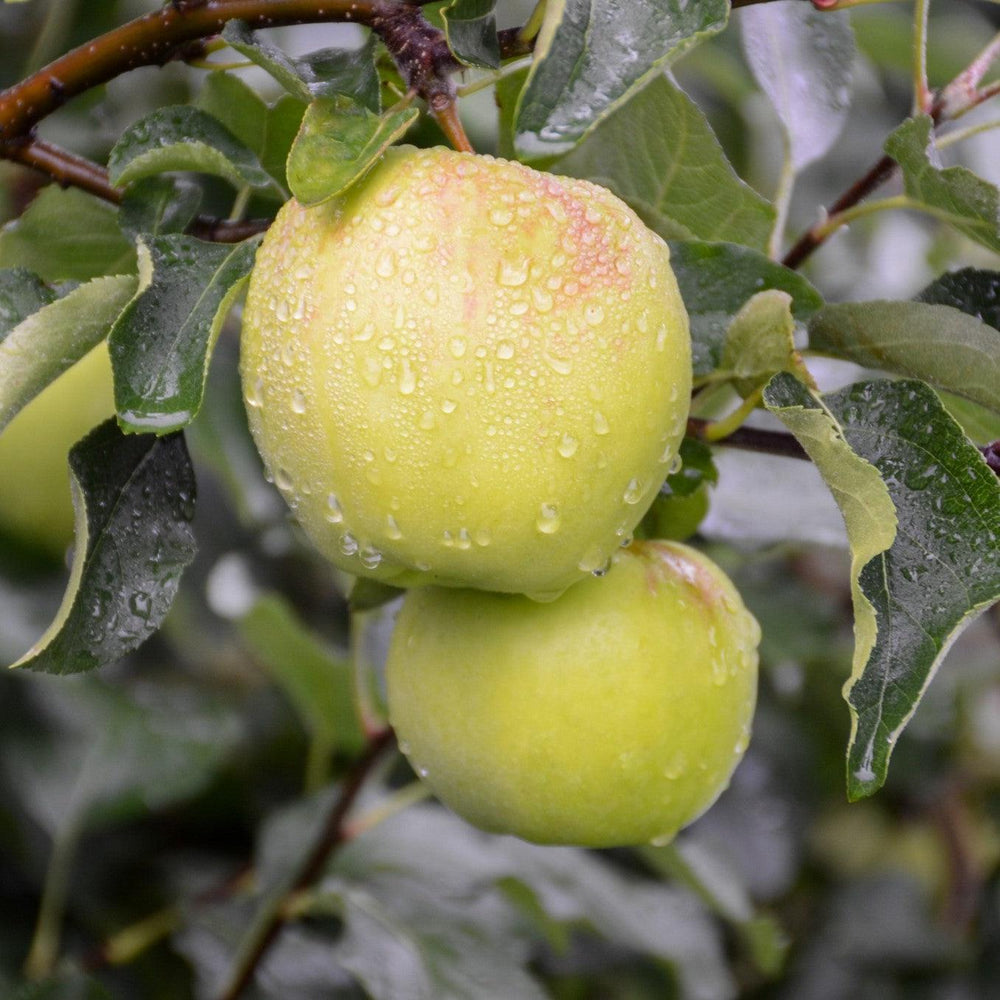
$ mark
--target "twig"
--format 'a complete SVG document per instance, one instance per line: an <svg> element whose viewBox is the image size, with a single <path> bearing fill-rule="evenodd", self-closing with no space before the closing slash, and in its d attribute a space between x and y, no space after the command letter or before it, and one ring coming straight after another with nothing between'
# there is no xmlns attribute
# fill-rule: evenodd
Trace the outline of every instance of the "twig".
<svg viewBox="0 0 1000 1000"><path fill-rule="evenodd" d="M743 425L717 443L722 445L736 447L741 449L787 457L808 460L806 452L794 437L786 433L749 427ZM687 424L687 435L706 441L710 440L707 434L713 422L698 418L689 418Z"/></svg>
<svg viewBox="0 0 1000 1000"><path fill-rule="evenodd" d="M305 859L284 897L285 900L311 885L319 877L333 852L350 838L346 819L371 771L382 755L393 743L395 734L389 729L385 729L371 740L345 781L320 835ZM283 904L273 907L257 927L234 972L231 980L219 995L219 1000L237 1000L251 980L257 967L279 933L287 916Z"/></svg>

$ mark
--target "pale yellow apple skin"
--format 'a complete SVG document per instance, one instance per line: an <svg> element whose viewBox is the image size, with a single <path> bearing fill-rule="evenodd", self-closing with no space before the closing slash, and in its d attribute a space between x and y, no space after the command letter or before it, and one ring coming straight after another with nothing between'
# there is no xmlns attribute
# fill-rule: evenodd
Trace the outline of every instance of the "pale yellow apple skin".
<svg viewBox="0 0 1000 1000"><path fill-rule="evenodd" d="M241 370L251 429L271 475L315 546L342 569L400 585L441 584L552 596L604 565L640 520L664 478L685 428L691 380L689 328L665 243L604 188L495 159L445 150L396 147L344 197L307 209L293 200L283 207L258 252L243 318Z"/></svg>
<svg viewBox="0 0 1000 1000"><path fill-rule="evenodd" d="M707 557L678 542L644 541L618 552L606 577L583 581L549 604L517 596L438 588L411 590L399 612L388 660L388 698L391 723L414 769L449 807L478 827L541 843L605 847L666 841L705 810L725 788L748 743L756 695L759 628L730 581Z"/></svg>
<svg viewBox="0 0 1000 1000"><path fill-rule="evenodd" d="M5 532L58 558L62 557L73 538L74 519L69 480L68 451L88 432L115 412L111 365L106 342L102 342L52 383L21 410L0 434L0 526Z"/></svg>

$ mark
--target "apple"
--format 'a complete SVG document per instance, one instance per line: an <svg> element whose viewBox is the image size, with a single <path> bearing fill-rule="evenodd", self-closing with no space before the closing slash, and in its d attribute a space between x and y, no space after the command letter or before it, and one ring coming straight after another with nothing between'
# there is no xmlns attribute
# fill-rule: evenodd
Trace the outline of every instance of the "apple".
<svg viewBox="0 0 1000 1000"><path fill-rule="evenodd" d="M111 365L106 342L102 342L48 386L20 411L0 434L0 531L61 559L73 538L74 518L69 481L68 452L88 431L115 413Z"/></svg>
<svg viewBox="0 0 1000 1000"><path fill-rule="evenodd" d="M747 746L756 693L759 626L722 570L704 555L678 542L644 541L617 552L606 576L581 582L550 603L536 603L524 596L442 588L416 588L407 594L396 622L387 663L388 711L404 754L441 800L477 827L541 843L607 847L649 842L662 844L707 808L723 790Z"/></svg>
<svg viewBox="0 0 1000 1000"><path fill-rule="evenodd" d="M441 584L551 597L603 566L631 533L657 493L684 432L692 380L688 323L665 245L625 204L601 187L486 156L397 146L342 197L308 208L292 200L283 207L258 252L243 317L241 368L250 426L268 471L316 547L342 569L402 586Z"/></svg>

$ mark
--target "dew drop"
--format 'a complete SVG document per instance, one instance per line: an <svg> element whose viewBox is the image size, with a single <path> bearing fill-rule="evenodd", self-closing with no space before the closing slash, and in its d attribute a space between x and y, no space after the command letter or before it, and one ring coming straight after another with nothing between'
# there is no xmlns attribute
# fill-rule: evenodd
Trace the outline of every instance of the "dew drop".
<svg viewBox="0 0 1000 1000"><path fill-rule="evenodd" d="M458 405L456 401L446 397L441 404L441 410L446 414L450 414L454 412Z"/></svg>
<svg viewBox="0 0 1000 1000"><path fill-rule="evenodd" d="M572 457L578 450L578 440L569 434L564 434L560 440L557 449L560 456L567 459Z"/></svg>
<svg viewBox="0 0 1000 1000"><path fill-rule="evenodd" d="M603 307L597 304L588 304L584 311L584 318L587 323L592 326L598 326L603 322L605 314Z"/></svg>
<svg viewBox="0 0 1000 1000"><path fill-rule="evenodd" d="M292 490L294 485L291 477L287 470L279 467L275 475L274 483L281 491L288 491Z"/></svg>
<svg viewBox="0 0 1000 1000"><path fill-rule="evenodd" d="M489 217L491 222L495 225L500 226L506 226L513 220L513 214L509 209L501 207L496 207L490 211Z"/></svg>
<svg viewBox="0 0 1000 1000"><path fill-rule="evenodd" d="M399 383L399 387L401 394L406 395L412 394L416 387L416 377L408 360L403 359L401 369L401 374Z"/></svg>
<svg viewBox="0 0 1000 1000"><path fill-rule="evenodd" d="M257 377L247 390L245 397L247 405L254 408L259 408L263 406L264 398L264 382L261 377Z"/></svg>
<svg viewBox="0 0 1000 1000"><path fill-rule="evenodd" d="M502 285L508 287L519 287L527 281L529 270L529 261L526 259L518 262L500 261L497 281Z"/></svg>
<svg viewBox="0 0 1000 1000"><path fill-rule="evenodd" d="M390 249L385 249L378 258L375 264L375 273L382 278L390 278L395 274L396 266L395 253Z"/></svg>
<svg viewBox="0 0 1000 1000"><path fill-rule="evenodd" d="M541 505L539 515L536 521L536 527L539 532L543 534L553 534L559 530L560 524L560 518L558 510L554 504L547 503Z"/></svg>
<svg viewBox="0 0 1000 1000"><path fill-rule="evenodd" d="M592 424L594 432L599 435L605 435L609 433L610 428L606 417L599 411L595 409L593 416L593 422Z"/></svg>
<svg viewBox="0 0 1000 1000"><path fill-rule="evenodd" d="M292 395L291 403L291 407L294 412L298 414L303 414L306 410L306 398L304 392L300 389L295 389Z"/></svg>
<svg viewBox="0 0 1000 1000"><path fill-rule="evenodd" d="M344 519L343 511L338 497L334 494L330 493L327 498L327 512L325 516L328 522L336 524L342 523Z"/></svg>
<svg viewBox="0 0 1000 1000"><path fill-rule="evenodd" d="M547 364L558 374L565 376L571 374L573 369L572 361L568 359L558 358L546 352L544 358Z"/></svg>
<svg viewBox="0 0 1000 1000"><path fill-rule="evenodd" d="M492 540L492 535L488 528L479 528L475 533L474 539L476 544L481 547L486 547L490 545Z"/></svg>
<svg viewBox="0 0 1000 1000"><path fill-rule="evenodd" d="M452 355L455 359L460 359L465 355L467 348L467 343L462 337L452 337L449 343L449 348Z"/></svg>
<svg viewBox="0 0 1000 1000"><path fill-rule="evenodd" d="M352 556L357 553L359 546L357 540L348 531L339 539L339 547L343 555Z"/></svg>
<svg viewBox="0 0 1000 1000"><path fill-rule="evenodd" d="M371 340L375 332L374 324L368 322L363 328L355 333L352 338L356 342L366 342Z"/></svg>
<svg viewBox="0 0 1000 1000"><path fill-rule="evenodd" d="M634 478L629 481L623 496L623 500L626 504L633 505L639 502L643 494L643 488L641 483L638 479Z"/></svg>
<svg viewBox="0 0 1000 1000"><path fill-rule="evenodd" d="M656 350L662 352L665 348L668 335L668 330L665 324L663 324L658 329L656 341Z"/></svg>
<svg viewBox="0 0 1000 1000"><path fill-rule="evenodd" d="M501 341L498 345L496 351L497 358L503 360L509 360L514 356L515 350L514 344L510 341Z"/></svg>
<svg viewBox="0 0 1000 1000"><path fill-rule="evenodd" d="M381 562L383 557L381 552L377 549L371 546L367 546L362 549L358 553L361 564L367 569L375 569Z"/></svg>
<svg viewBox="0 0 1000 1000"><path fill-rule="evenodd" d="M538 311L544 313L550 311L553 305L553 296L543 288L535 285L532 289L532 300L535 307Z"/></svg>
<svg viewBox="0 0 1000 1000"><path fill-rule="evenodd" d="M283 299L278 302L275 314L279 322L285 323L291 318L291 310L287 301Z"/></svg>
<svg viewBox="0 0 1000 1000"><path fill-rule="evenodd" d="M391 540L397 541L402 539L403 535L396 520L392 515L388 515L386 519L386 536Z"/></svg>

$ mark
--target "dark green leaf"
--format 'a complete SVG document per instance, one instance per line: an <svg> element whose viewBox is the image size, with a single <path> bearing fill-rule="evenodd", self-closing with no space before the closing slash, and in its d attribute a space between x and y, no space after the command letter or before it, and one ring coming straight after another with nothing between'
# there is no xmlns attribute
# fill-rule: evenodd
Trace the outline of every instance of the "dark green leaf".
<svg viewBox="0 0 1000 1000"><path fill-rule="evenodd" d="M816 399L789 375L779 375L768 385L764 400L786 421L812 455L816 446L842 440L858 458L875 469L885 486L899 522L894 532L867 497L876 497L820 458L820 468L845 513L852 544L856 623L855 661L847 696L855 721L848 753L848 790L852 799L873 793L885 780L889 758L898 735L909 720L952 641L977 614L1000 597L1000 482L928 386L916 381L868 381ZM798 425L812 411L816 432L804 437ZM866 508L867 527L863 525L859 505Z"/></svg>
<svg viewBox="0 0 1000 1000"><path fill-rule="evenodd" d="M753 74L775 108L786 134L790 164L796 172L824 155L837 140L846 119L850 98L850 85L855 52L854 39L848 14L817 10L808 3L771 3L741 12L740 23L744 51Z"/></svg>
<svg viewBox="0 0 1000 1000"><path fill-rule="evenodd" d="M580 146L554 168L559 172L589 179L608 187L625 200L664 238L722 240L764 248L774 223L774 208L736 175L699 107L665 77L660 75L604 122Z"/></svg>
<svg viewBox="0 0 1000 1000"><path fill-rule="evenodd" d="M495 14L496 0L452 0L441 12L449 47L458 59L468 65L495 69L500 67L500 53Z"/></svg>
<svg viewBox="0 0 1000 1000"><path fill-rule="evenodd" d="M874 302L829 304L814 315L809 323L809 344L812 349L856 362L861 365L920 378L1000 413L1000 331L951 306L911 302Z"/></svg>
<svg viewBox="0 0 1000 1000"><path fill-rule="evenodd" d="M885 144L885 152L901 166L907 195L931 209L934 215L943 218L971 239L995 251L1000 251L1000 193L996 187L961 165L939 169L931 137L933 125L930 116L919 115L904 122L890 135Z"/></svg>
<svg viewBox="0 0 1000 1000"><path fill-rule="evenodd" d="M179 429L191 421L200 409L212 348L222 322L251 269L259 236L237 244L207 243L188 236L171 234L140 243L140 285L137 295L121 313L108 338L115 378L115 397L121 426L128 431L151 431L160 434Z"/></svg>
<svg viewBox="0 0 1000 1000"><path fill-rule="evenodd" d="M528 75L528 68L523 68L500 77L495 86L495 98L498 108L498 155L507 159L516 159L513 133L515 112L518 99Z"/></svg>
<svg viewBox="0 0 1000 1000"><path fill-rule="evenodd" d="M0 269L0 343L8 333L25 319L56 299L56 293L46 285L38 276L24 268Z"/></svg>
<svg viewBox="0 0 1000 1000"><path fill-rule="evenodd" d="M729 10L728 0L702 0L693 4L683 0L640 0L624 5L613 0L562 0L547 3L544 22L536 43L535 59L516 111L515 147L524 159L537 160L566 154L595 126L651 78L667 60L695 44L700 36L717 32L725 26Z"/></svg>
<svg viewBox="0 0 1000 1000"><path fill-rule="evenodd" d="M380 116L344 97L316 99L308 108L288 159L287 170L288 182L295 197L304 204L316 204L343 193L373 165L388 146L402 136L419 115L415 108L405 108Z"/></svg>
<svg viewBox="0 0 1000 1000"><path fill-rule="evenodd" d="M792 295L792 313L800 321L823 305L819 293L801 276L749 248L731 244L714 244L691 241L681 242L671 241L670 246L672 263L691 322L694 373L705 376L719 366L722 349L730 321L750 297L764 289L780 289Z"/></svg>
<svg viewBox="0 0 1000 1000"><path fill-rule="evenodd" d="M183 231L195 217L202 201L202 192L196 185L163 175L158 175L135 182L125 192L119 210L119 221L123 230L133 238L140 234L152 236Z"/></svg>
<svg viewBox="0 0 1000 1000"><path fill-rule="evenodd" d="M8 424L22 407L106 337L110 328L135 291L136 278L123 276L97 278L44 306L21 321L0 340L0 431Z"/></svg>
<svg viewBox="0 0 1000 1000"><path fill-rule="evenodd" d="M108 166L111 182L121 187L144 177L172 171L191 171L219 176L238 188L248 185L257 188L273 187L274 181L263 168L256 154L212 115L193 106L179 105L154 111L126 129L109 154Z"/></svg>
<svg viewBox="0 0 1000 1000"><path fill-rule="evenodd" d="M309 632L287 603L275 596L262 598L240 622L240 632L255 660L263 666L292 702L309 731L330 751L357 752L365 741L355 709L352 665L346 656L336 654Z"/></svg>
<svg viewBox="0 0 1000 1000"><path fill-rule="evenodd" d="M64 189L52 184L42 190L23 214L0 231L0 267L25 267L50 283L67 280L84 281L106 274L134 274L136 265L134 248L121 232L114 207L75 188Z"/></svg>
<svg viewBox="0 0 1000 1000"><path fill-rule="evenodd" d="M965 268L960 270L944 274L915 296L916 300L924 303L950 306L970 315L995 328L1000 330L1000 272Z"/></svg>
<svg viewBox="0 0 1000 1000"><path fill-rule="evenodd" d="M91 978L80 973L64 973L41 981L23 985L18 988L9 996L9 1000L111 1000L111 996L101 985Z"/></svg>
<svg viewBox="0 0 1000 1000"><path fill-rule="evenodd" d="M280 49L265 42L242 21L230 19L222 33L223 39L235 49L269 73L294 97L307 104L318 98L346 96L377 114L380 109L380 85L374 62L374 41L371 37L358 49L323 49L299 58L293 58Z"/></svg>
<svg viewBox="0 0 1000 1000"><path fill-rule="evenodd" d="M193 559L195 548L190 524L194 513L195 480L182 436L123 436L112 420L91 432L70 454L74 504L77 514L77 543L71 577L59 612L45 634L15 666L57 674L75 673L111 663L135 649L159 628L174 598L183 568Z"/></svg>

